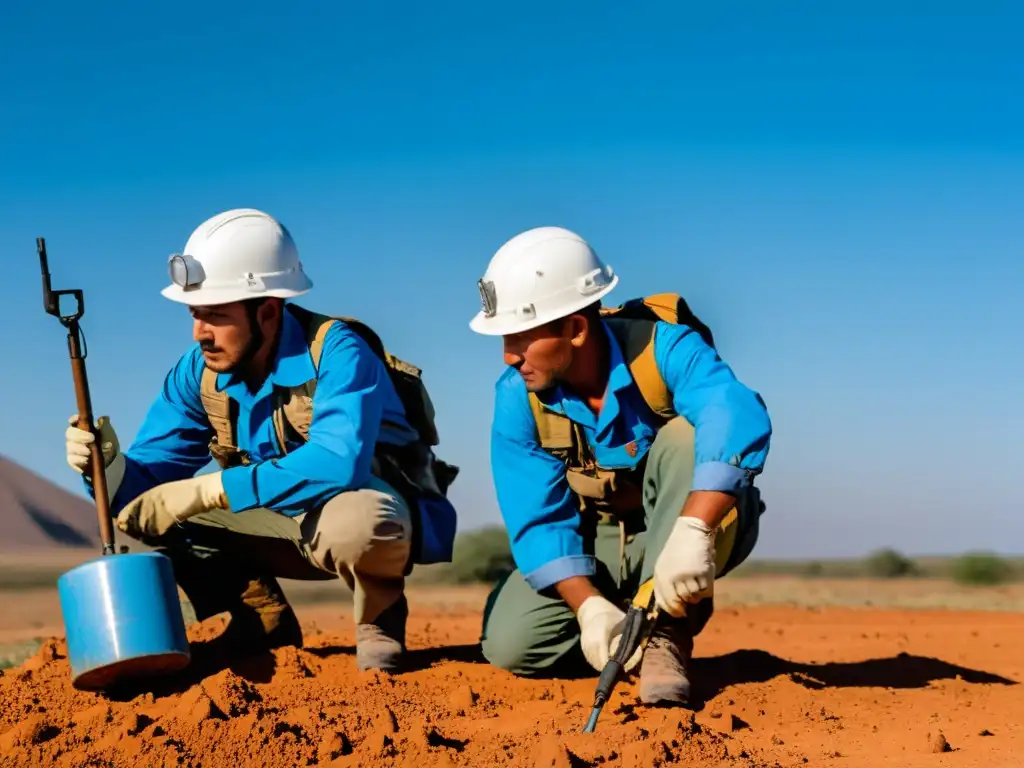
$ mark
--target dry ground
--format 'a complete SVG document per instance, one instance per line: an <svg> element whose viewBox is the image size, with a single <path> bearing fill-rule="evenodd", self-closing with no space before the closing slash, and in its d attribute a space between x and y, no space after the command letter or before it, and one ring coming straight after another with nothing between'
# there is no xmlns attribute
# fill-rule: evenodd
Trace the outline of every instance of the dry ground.
<svg viewBox="0 0 1024 768"><path fill-rule="evenodd" d="M698 712L647 710L635 700L635 680L621 682L594 735L582 734L595 680L522 681L482 663L476 644L485 589L413 589L409 640L414 670L393 679L356 671L348 610L332 585L288 585L307 633L306 648L278 651L225 669L213 664L158 687L107 698L71 689L61 641L46 643L40 653L0 676L0 765L119 765L262 766L330 765L699 766L1019 766L1024 748L1024 655L1017 640L1024 631L1024 587L964 590L939 582L836 581L765 578L720 582L717 614L697 643ZM39 638L63 635L54 591L0 592L0 644L36 648ZM220 618L189 628L200 660L204 641L218 632ZM943 604L982 610L946 610Z"/></svg>

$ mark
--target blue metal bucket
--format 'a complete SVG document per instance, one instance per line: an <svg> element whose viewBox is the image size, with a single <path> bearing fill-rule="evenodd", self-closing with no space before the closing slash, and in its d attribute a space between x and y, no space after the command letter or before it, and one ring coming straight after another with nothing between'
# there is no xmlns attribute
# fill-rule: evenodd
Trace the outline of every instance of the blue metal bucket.
<svg viewBox="0 0 1024 768"><path fill-rule="evenodd" d="M73 568L58 578L58 589L66 633L68 653L74 687L86 690L101 690L127 679L152 676L180 670L190 662L190 652L171 562L166 556L158 553L126 553L99 557Z"/></svg>

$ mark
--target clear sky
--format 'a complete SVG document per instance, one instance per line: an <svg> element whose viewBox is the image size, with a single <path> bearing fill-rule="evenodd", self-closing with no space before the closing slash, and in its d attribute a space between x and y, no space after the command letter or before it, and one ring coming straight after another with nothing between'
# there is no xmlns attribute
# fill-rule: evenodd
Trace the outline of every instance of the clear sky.
<svg viewBox="0 0 1024 768"><path fill-rule="evenodd" d="M191 342L187 311L161 298L167 259L203 219L226 208L253 206L269 211L290 227L315 286L304 303L314 309L357 316L374 325L394 352L423 367L438 411L442 456L464 470L452 491L466 528L498 520L487 460L493 384L501 369L500 341L472 335L467 323L479 306L475 282L502 241L531 226L556 224L580 231L622 276L611 301L659 291L680 291L715 332L723 358L768 402L776 433L761 485L767 504L759 556L860 554L883 544L920 554L978 548L1024 552L1021 460L1024 282L1024 13L1011 2L930 6L868 1L829 11L814 2L707 4L581 2L328 4L206 3L11 3L0 29L0 246L4 265L0 451L69 489L81 489L64 458L63 431L75 404L62 327L42 310L35 237L46 236L55 288L85 288L89 372L97 414L110 414L124 444L130 442L167 369Z"/></svg>

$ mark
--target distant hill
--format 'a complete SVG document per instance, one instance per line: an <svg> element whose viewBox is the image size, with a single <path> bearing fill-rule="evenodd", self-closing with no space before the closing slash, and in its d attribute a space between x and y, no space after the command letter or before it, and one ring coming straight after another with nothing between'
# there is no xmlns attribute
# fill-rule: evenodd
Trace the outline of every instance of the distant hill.
<svg viewBox="0 0 1024 768"><path fill-rule="evenodd" d="M98 549L100 540L95 508L90 500L75 495L6 457L0 455L0 552L14 552L31 549L78 548Z"/></svg>

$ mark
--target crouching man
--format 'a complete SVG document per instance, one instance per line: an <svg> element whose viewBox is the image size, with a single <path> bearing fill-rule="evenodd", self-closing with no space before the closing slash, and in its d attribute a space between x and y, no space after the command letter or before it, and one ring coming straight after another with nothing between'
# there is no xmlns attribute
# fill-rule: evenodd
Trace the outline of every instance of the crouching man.
<svg viewBox="0 0 1024 768"><path fill-rule="evenodd" d="M686 704L690 701L692 641L712 615L714 581L742 562L754 546L763 505L752 480L764 467L772 426L762 397L739 382L714 350L711 334L676 294L663 294L602 310L600 301L619 280L579 235L557 227L540 227L513 237L494 255L479 286L483 308L470 324L477 333L502 337L507 370L497 380L491 449L494 482L517 568L493 589L484 612L482 650L490 663L522 676L572 676L603 668L623 631L624 609L640 586L652 579L659 619L646 651L633 654L626 669L640 665L640 696L647 704Z"/></svg>
<svg viewBox="0 0 1024 768"><path fill-rule="evenodd" d="M395 671L402 660L408 608L403 586L414 562L449 561L456 520L445 493L458 470L435 459L431 446L437 443L430 403L417 369L385 354L375 333L358 322L320 316L286 301L312 288L288 229L267 214L248 208L219 213L194 231L182 253L169 258L171 284L161 292L168 299L189 305L195 343L170 370L131 447L123 453L109 419L99 418L98 425L112 512L121 531L165 553L200 620L227 610L231 620L216 646L232 654L303 643L300 627L277 579L343 579L353 591L358 667ZM66 434L68 463L84 475L94 433L76 429L74 416ZM213 457L219 470L197 474Z"/></svg>

